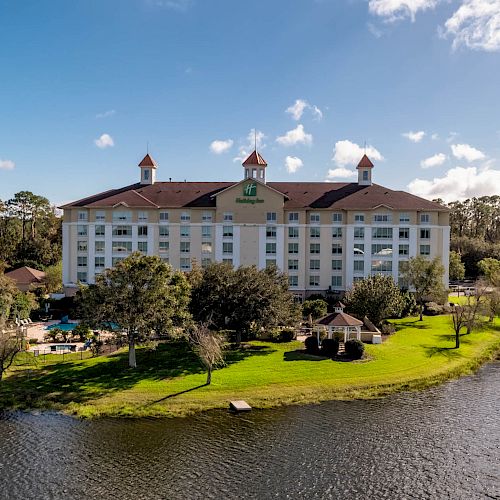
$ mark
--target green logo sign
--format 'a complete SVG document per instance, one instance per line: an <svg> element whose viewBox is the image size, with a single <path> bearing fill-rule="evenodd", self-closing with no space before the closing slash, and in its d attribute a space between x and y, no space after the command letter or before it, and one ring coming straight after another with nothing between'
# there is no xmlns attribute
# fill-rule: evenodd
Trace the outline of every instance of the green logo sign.
<svg viewBox="0 0 500 500"><path fill-rule="evenodd" d="M254 183L250 183L244 186L243 191L243 195L246 196L256 196L257 194L257 185L254 181Z"/></svg>

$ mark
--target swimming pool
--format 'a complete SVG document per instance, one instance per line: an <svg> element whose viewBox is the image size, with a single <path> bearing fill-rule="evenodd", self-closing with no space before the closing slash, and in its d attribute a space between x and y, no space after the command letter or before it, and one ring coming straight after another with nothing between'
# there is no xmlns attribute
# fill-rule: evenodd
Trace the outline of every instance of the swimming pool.
<svg viewBox="0 0 500 500"><path fill-rule="evenodd" d="M50 330L56 328L58 328L65 331L72 331L77 325L77 323L58 323L45 327L45 330Z"/></svg>

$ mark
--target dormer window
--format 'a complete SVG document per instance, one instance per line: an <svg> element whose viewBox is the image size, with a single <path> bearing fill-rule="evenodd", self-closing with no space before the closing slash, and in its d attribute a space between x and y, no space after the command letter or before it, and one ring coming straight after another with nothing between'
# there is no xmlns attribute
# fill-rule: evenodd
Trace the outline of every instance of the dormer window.
<svg viewBox="0 0 500 500"><path fill-rule="evenodd" d="M253 168L252 171L252 178L257 178L257 169Z"/></svg>
<svg viewBox="0 0 500 500"><path fill-rule="evenodd" d="M369 174L367 170L364 170L362 173L362 177L363 181L368 181L369 179Z"/></svg>
<svg viewBox="0 0 500 500"><path fill-rule="evenodd" d="M150 174L150 173L149 169L145 169L144 172L144 179L145 181L149 180Z"/></svg>

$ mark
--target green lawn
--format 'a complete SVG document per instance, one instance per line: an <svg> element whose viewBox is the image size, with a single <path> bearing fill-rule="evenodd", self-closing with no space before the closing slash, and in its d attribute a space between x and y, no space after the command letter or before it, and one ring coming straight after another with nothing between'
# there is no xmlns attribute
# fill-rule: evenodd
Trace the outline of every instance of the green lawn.
<svg viewBox="0 0 500 500"><path fill-rule="evenodd" d="M366 345L367 359L354 362L343 362L303 355L300 342L280 344L253 341L241 350L227 352L227 365L213 373L212 385L204 386L206 376L193 354L178 344L162 344L156 352L138 351L138 369L127 369L127 352L122 350L111 356L63 362L53 356L35 367L30 365L27 358L20 358L21 364L12 370L0 385L0 408L51 408L86 417L109 415L119 416L163 416L182 415L205 409L227 407L230 399L244 399L252 406L261 408L285 404L315 402L323 400L376 397L405 389L419 389L471 371L500 348L500 320L488 325L479 332L461 336L461 348L456 351L449 316L424 317L423 323L414 318L393 321L399 330L382 345Z"/></svg>

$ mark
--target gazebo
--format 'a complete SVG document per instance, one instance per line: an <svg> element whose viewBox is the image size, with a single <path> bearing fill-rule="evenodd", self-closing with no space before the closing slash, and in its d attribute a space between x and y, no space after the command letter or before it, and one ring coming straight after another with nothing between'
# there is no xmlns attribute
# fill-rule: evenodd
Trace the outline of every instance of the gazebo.
<svg viewBox="0 0 500 500"><path fill-rule="evenodd" d="M363 326L363 322L343 312L345 305L341 302L337 302L334 306L334 312L318 320L316 324L316 333L319 342L320 331L327 329L328 339L331 339L334 333L341 332L344 334L344 343L351 338L356 338L357 340L361 340L361 327Z"/></svg>

